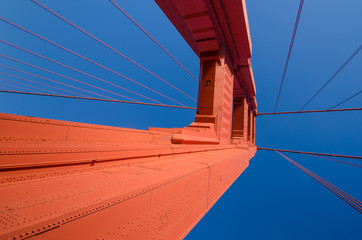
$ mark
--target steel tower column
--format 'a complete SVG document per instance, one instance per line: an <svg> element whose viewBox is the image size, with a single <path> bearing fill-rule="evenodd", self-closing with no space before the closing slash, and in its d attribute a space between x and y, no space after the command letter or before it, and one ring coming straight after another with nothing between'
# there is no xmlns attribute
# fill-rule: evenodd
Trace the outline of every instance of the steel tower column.
<svg viewBox="0 0 362 240"><path fill-rule="evenodd" d="M32 237L36 239L182 239L206 213L245 169L256 152L254 137L256 108L255 89L250 61L251 45L244 1L182 0L155 0L198 56L201 65L197 114L193 123L183 128L149 128L147 131L5 114L0 114L0 239L22 239Z"/></svg>

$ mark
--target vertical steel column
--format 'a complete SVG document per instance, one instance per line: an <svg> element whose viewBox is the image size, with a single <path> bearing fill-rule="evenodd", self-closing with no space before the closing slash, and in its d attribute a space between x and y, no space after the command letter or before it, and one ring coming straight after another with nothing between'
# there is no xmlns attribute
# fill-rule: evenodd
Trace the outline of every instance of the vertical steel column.
<svg viewBox="0 0 362 240"><path fill-rule="evenodd" d="M216 132L221 144L229 144L231 137L232 104L233 85L234 77L229 67L218 55L201 59L199 88L198 101L198 107L195 122L208 123L214 123Z"/></svg>
<svg viewBox="0 0 362 240"><path fill-rule="evenodd" d="M248 137L249 115L249 106L247 102L245 97L238 97L234 96L233 120L233 126L232 130L233 134L232 136L234 140L235 139L237 138L241 140L241 143L245 143L248 141Z"/></svg>
<svg viewBox="0 0 362 240"><path fill-rule="evenodd" d="M249 105L248 114L248 118L247 135L247 140L249 144L254 145L255 141L255 132L254 134L255 128L255 118L254 114L252 110Z"/></svg>
<svg viewBox="0 0 362 240"><path fill-rule="evenodd" d="M255 125L256 123L255 119L255 115L253 115L253 120L252 121L253 125L252 134L252 142L254 146L255 144Z"/></svg>

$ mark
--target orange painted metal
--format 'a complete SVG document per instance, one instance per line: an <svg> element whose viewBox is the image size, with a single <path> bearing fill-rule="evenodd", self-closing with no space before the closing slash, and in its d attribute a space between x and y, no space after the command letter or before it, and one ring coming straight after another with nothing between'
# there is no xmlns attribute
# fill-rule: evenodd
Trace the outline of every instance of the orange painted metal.
<svg viewBox="0 0 362 240"><path fill-rule="evenodd" d="M249 160L255 153L256 147L251 145L211 144L173 144L172 139L186 129L152 129L145 131L53 120L5 114L0 114L1 139L0 144L0 218L0 239L22 239L33 235L38 239L151 239L178 239L184 237L248 165ZM210 131L216 132L203 124L195 124L183 133Z"/></svg>
<svg viewBox="0 0 362 240"><path fill-rule="evenodd" d="M255 89L250 61L251 45L244 1L208 0L155 0L200 58L200 75L197 114L193 123L183 128L149 128L147 131L46 119L6 114L0 114L0 239L23 239L31 237L38 239L182 239L213 205L249 164L257 149L255 145L255 117L256 113Z"/></svg>
<svg viewBox="0 0 362 240"><path fill-rule="evenodd" d="M257 114L256 92L252 68L250 59L252 54L251 40L246 8L245 0L232 1L228 0L154 0L160 7L201 60L201 66L203 59L215 59L215 55L220 57L222 66L225 61L234 77L234 93L241 92L246 96L253 112Z"/></svg>

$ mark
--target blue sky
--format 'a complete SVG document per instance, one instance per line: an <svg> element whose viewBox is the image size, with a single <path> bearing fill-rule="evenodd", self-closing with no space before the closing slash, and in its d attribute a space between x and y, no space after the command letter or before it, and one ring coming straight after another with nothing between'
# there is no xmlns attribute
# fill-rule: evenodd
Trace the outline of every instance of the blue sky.
<svg viewBox="0 0 362 240"><path fill-rule="evenodd" d="M362 215L275 153L258 151L247 169L191 232L186 239L357 239L361 234ZM362 2L357 0L338 1L334 0L305 1L291 58L279 104L279 110L298 110L362 43L361 16ZM42 1L40 1L61 14L194 97L197 95L197 83L107 1L93 0L91 4L87 0L71 1ZM182 127L192 123L195 112L191 110L171 109L143 106L75 100L57 99L46 97L23 96L0 93L0 112L73 121L142 129L149 127ZM257 118L256 142L259 146L353 155L362 155L361 128L362 113L358 112L296 115L262 116ZM265 0L253 1L247 0L247 4L253 49L252 61L257 90L258 111L263 112L273 111L298 7L299 1ZM196 106L193 102L166 85L29 1L2 0L0 4L0 16L24 27L161 92L189 106ZM153 1L127 1L117 0L119 4L194 74L198 76L199 60ZM0 39L7 41L117 84L167 104L172 102L74 56L44 42L0 21ZM362 175L360 169L312 157L286 154L296 161L356 198L362 200ZM361 51L331 83L307 108L312 109L329 108L362 89L362 54ZM118 89L0 43L0 53L114 91ZM1 64L71 84L70 81L0 57ZM362 95L360 95L340 107L361 107ZM1 72L39 81L44 81L0 67ZM85 86L84 88L98 93L103 93ZM129 97L136 97L125 92L119 91Z"/></svg>

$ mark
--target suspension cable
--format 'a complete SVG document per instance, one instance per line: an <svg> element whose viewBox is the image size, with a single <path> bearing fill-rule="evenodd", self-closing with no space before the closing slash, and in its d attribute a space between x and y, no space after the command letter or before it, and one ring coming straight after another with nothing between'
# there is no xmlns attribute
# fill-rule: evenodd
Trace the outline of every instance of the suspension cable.
<svg viewBox="0 0 362 240"><path fill-rule="evenodd" d="M322 159L335 162L343 164L352 166L362 168L362 164L358 164L344 161L336 159L334 159L326 157L314 155L311 155L311 156L320 158L321 159Z"/></svg>
<svg viewBox="0 0 362 240"><path fill-rule="evenodd" d="M55 16L72 26L83 33L90 37L109 49L137 66L152 75L181 93L191 99L195 102L197 102L196 100L176 87L171 84L165 80L136 62L112 47L93 35L78 26L69 20L65 18L62 16L36 0L30 0L33 2Z"/></svg>
<svg viewBox="0 0 362 240"><path fill-rule="evenodd" d="M257 147L258 150L275 151L284 152L295 153L311 155L327 156L336 157L345 158L358 159L362 159L362 157L360 156L341 155L334 154L318 153L313 152L297 151L289 150L275 149L269 148Z"/></svg>
<svg viewBox="0 0 362 240"><path fill-rule="evenodd" d="M362 108L346 108L344 109L330 109L316 110L298 111L294 111L278 112L260 113L258 113L258 116L263 115L270 115L287 114L291 114L308 113L313 113L326 112L330 112L347 111L357 111L362 110Z"/></svg>
<svg viewBox="0 0 362 240"><path fill-rule="evenodd" d="M28 66L44 71L70 80L76 82L101 90L109 93L114 94L121 97L137 102L137 100L133 99L117 93L115 93L111 91L93 85L76 79L60 74L43 68L27 63L14 58L12 58L2 54L0 54L0 56L16 62L21 63ZM105 97L111 99L113 98ZM98 95L101 96L103 95Z"/></svg>
<svg viewBox="0 0 362 240"><path fill-rule="evenodd" d="M346 65L355 57L362 48L362 45L360 45L355 51L344 63L327 81L320 87L317 91L303 106L300 110L301 112L318 94L333 80Z"/></svg>
<svg viewBox="0 0 362 240"><path fill-rule="evenodd" d="M177 106L173 105L159 104L148 103L138 102L125 101L117 100L101 99L97 98L85 97L80 97L64 95L59 95L40 93L23 92L17 91L12 91L0 90L0 92L5 93L9 93L22 94L31 95L42 96L55 97L64 98L75 99L90 100L97 101L110 102L121 103L134 104L151 106L166 107L171 108L188 109L192 110L196 110L196 108L190 107Z"/></svg>
<svg viewBox="0 0 362 240"><path fill-rule="evenodd" d="M288 161L297 167L313 179L319 183L328 190L334 194L359 212L362 213L362 203L358 200L353 197L340 189L314 173L309 170L305 168L288 157L277 151L276 152Z"/></svg>
<svg viewBox="0 0 362 240"><path fill-rule="evenodd" d="M27 79L17 76L9 74L2 72L0 72L0 74L8 76L22 80L30 82L41 85L45 86L59 90L73 94L85 97L87 97L87 96L82 94L71 91L64 89L49 85L45 84L40 82L34 81Z"/></svg>
<svg viewBox="0 0 362 240"><path fill-rule="evenodd" d="M331 109L333 109L341 105L355 97L362 93L362 90L360 90L360 91L351 96L337 104L330 108Z"/></svg>
<svg viewBox="0 0 362 240"><path fill-rule="evenodd" d="M315 177L316 178L312 178L315 180L326 187L327 189L332 190L339 196L346 201L354 203L360 206L361 206L361 203L356 199L347 194L346 193L327 181L315 174L309 170L303 167L289 158L279 152L277 153L284 157L289 161L289 160L293 161L293 164L299 168L300 166L302 170L309 175L309 173L311 177Z"/></svg>
<svg viewBox="0 0 362 240"><path fill-rule="evenodd" d="M157 45L169 56L180 66L194 79L198 82L199 80L184 66L169 52L154 38L134 19L123 9L113 0L108 0L122 13L133 23L145 34Z"/></svg>
<svg viewBox="0 0 362 240"><path fill-rule="evenodd" d="M6 79L0 77L0 80L9 82L25 86L32 88L39 89L39 90L49 92L55 94L62 94L51 90L45 89L30 85L14 81ZM24 89L28 91L30 89Z"/></svg>
<svg viewBox="0 0 362 240"><path fill-rule="evenodd" d="M3 65L0 64L0 67L2 67L13 70L14 71L20 72L25 74L39 78L59 84L82 91L96 95L109 99L115 100L115 99L105 96L101 94L95 93L91 91L90 91L80 88L70 85L54 80L47 78L34 74L24 71L7 66ZM86 95L83 96L87 97Z"/></svg>
<svg viewBox="0 0 362 240"><path fill-rule="evenodd" d="M351 203L357 204L357 206L362 207L361 202L354 198L349 195L343 191L327 181L319 176L315 174L309 170L303 167L297 163L293 161L296 164L301 167L302 167L302 170L305 170L308 175L310 174L311 176L315 177L315 180L323 185L325 185L326 188L332 190L342 198ZM291 160L291 159L287 157L287 158ZM278 154L282 155L281 153ZM285 154L284 156L286 157Z"/></svg>
<svg viewBox="0 0 362 240"><path fill-rule="evenodd" d="M162 104L162 103L151 98L147 97L143 95L130 90L113 83L100 78L87 73L80 70L64 64L56 61L52 59L48 58L36 53L28 50L16 45L5 41L0 39L0 43L1 42L8 45L18 49L36 56L46 60L52 62L56 64L67 68L72 70L90 77L95 79L106 83L121 89L127 91L131 93L142 97L157 103Z"/></svg>
<svg viewBox="0 0 362 240"><path fill-rule="evenodd" d="M85 60L100 67L117 75L140 86L149 90L172 101L182 106L187 106L183 104L151 88L144 85L113 70L105 66L87 58L77 53L58 44L35 33L20 26L1 17L0 16L0 20L21 30L38 38L48 43L68 52Z"/></svg>
<svg viewBox="0 0 362 240"><path fill-rule="evenodd" d="M26 91L30 91L30 92L35 94L37 93L33 90L18 86L17 86L10 84L0 82L0 86L1 85L8 87L18 89L16 88L21 89Z"/></svg>
<svg viewBox="0 0 362 240"><path fill-rule="evenodd" d="M299 23L299 21L301 14L304 2L304 0L300 0L299 8L298 11L295 23L293 32L289 49L286 62L284 68L283 74L280 86L276 103L274 110L274 112L276 112L283 85L285 77L289 62L293 46L295 38Z"/></svg>

